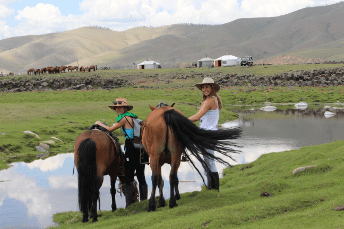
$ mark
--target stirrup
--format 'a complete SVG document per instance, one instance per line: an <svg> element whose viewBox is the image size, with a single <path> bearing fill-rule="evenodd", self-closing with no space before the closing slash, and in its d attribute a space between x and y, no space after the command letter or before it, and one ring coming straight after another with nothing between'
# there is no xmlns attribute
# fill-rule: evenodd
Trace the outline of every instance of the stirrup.
<svg viewBox="0 0 344 229"><path fill-rule="evenodd" d="M184 162L188 162L190 160L184 155L182 155L181 161Z"/></svg>

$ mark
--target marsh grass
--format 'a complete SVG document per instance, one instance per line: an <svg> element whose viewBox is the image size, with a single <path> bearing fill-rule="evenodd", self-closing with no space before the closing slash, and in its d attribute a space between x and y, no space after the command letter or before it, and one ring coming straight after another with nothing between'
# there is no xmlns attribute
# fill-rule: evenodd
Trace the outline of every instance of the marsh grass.
<svg viewBox="0 0 344 229"><path fill-rule="evenodd" d="M237 165L230 169L224 169L224 178L220 179L220 192L205 190L182 194L177 207L170 209L168 207L158 208L156 212L146 213L147 200L133 205L126 209L119 209L115 212L104 211L100 212L99 222L82 224L80 212L69 212L54 214L54 221L60 224L60 228L93 228L97 227L106 228L201 228L205 227L214 228L230 227L245 228L340 228L344 226L343 220L344 212L331 210L336 206L344 204L343 193L344 184L340 181L344 170L344 158L342 154L344 147L344 141L337 141L332 143L316 146L304 147L298 150L267 154L262 155L259 159L249 164ZM296 168L309 165L317 165L317 167L306 170L293 176L292 171ZM272 193L270 197L261 197L262 192Z"/></svg>

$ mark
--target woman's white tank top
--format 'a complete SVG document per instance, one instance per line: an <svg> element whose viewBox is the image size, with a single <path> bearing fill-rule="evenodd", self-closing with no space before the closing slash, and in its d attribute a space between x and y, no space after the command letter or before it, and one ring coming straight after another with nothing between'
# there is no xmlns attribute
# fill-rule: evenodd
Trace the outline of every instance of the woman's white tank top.
<svg viewBox="0 0 344 229"><path fill-rule="evenodd" d="M203 129L210 130L217 130L216 126L218 125L219 117L219 110L218 105L216 110L208 110L206 114L202 116L200 120L200 124L199 127ZM216 100L217 104L218 103L217 98L214 96L213 96Z"/></svg>

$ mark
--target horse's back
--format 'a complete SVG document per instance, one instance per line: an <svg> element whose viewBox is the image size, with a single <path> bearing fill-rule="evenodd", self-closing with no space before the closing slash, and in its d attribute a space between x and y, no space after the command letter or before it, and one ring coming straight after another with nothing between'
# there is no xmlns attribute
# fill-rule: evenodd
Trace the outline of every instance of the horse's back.
<svg viewBox="0 0 344 229"><path fill-rule="evenodd" d="M75 165L78 166L77 163L80 155L79 154L79 147L82 142L87 139L90 138L95 142L96 146L96 163L98 168L102 168L104 170L102 171L98 171L104 175L108 173L105 169L111 167L113 163L118 164L119 158L119 157L116 153L115 147L113 142L112 141L109 136L107 136L104 132L97 130L88 130L79 135L76 140L74 146L74 152L75 150L74 159Z"/></svg>

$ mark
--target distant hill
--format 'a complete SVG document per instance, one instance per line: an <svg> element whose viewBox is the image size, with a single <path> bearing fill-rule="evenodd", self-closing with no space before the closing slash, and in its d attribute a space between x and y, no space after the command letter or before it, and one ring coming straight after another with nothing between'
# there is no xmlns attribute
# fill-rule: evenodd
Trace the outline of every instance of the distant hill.
<svg viewBox="0 0 344 229"><path fill-rule="evenodd" d="M148 58L161 63L162 67L173 67L181 63L191 63L206 56L216 58L227 53L240 57L250 55L259 63L272 63L276 64L313 62L328 60L344 60L344 2L326 6L305 8L292 13L277 17L261 18L239 19L229 23L211 26L191 25L176 25L154 28L146 28L140 27L121 32L91 27L86 27L60 33L32 36L17 37L0 40L0 70L5 71L11 70L17 73L26 72L28 68L39 68L47 66L74 65L89 65L93 64L114 68L133 67L133 63L139 63Z"/></svg>

